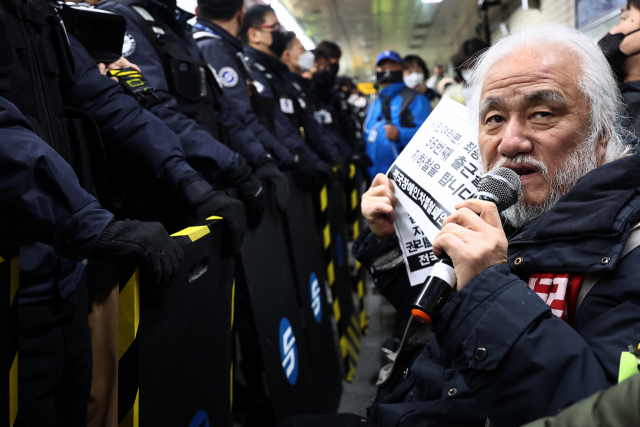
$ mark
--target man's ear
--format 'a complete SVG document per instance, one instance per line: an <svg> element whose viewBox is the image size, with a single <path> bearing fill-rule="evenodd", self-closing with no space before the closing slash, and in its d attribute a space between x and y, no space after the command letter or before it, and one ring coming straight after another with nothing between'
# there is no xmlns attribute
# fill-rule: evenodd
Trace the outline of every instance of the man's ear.
<svg viewBox="0 0 640 427"><path fill-rule="evenodd" d="M197 5L194 12L196 17L199 17L199 10Z"/></svg>
<svg viewBox="0 0 640 427"><path fill-rule="evenodd" d="M250 42L255 43L257 42L256 37L256 33L259 31L251 26L247 31L247 38Z"/></svg>

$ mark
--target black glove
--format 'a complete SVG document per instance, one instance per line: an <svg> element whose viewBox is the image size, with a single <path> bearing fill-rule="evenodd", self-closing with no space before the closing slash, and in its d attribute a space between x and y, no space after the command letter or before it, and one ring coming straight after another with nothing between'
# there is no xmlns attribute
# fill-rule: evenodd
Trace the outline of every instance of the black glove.
<svg viewBox="0 0 640 427"><path fill-rule="evenodd" d="M293 165L293 171L298 181L304 189L314 191L319 189L321 185L321 179L316 166L310 158L304 154L296 154L296 160Z"/></svg>
<svg viewBox="0 0 640 427"><path fill-rule="evenodd" d="M257 228L261 221L264 211L265 204L264 193L261 183L258 178L251 173L251 169L247 164L245 160L242 156L238 156L238 168L228 177L231 185L236 188L241 201L244 203L247 214L247 224L249 229L253 229Z"/></svg>
<svg viewBox="0 0 640 427"><path fill-rule="evenodd" d="M357 167L361 169L367 169L373 165L372 161L368 155L364 152L359 152L357 151L352 153L349 159L350 163L354 164Z"/></svg>
<svg viewBox="0 0 640 427"><path fill-rule="evenodd" d="M120 262L124 260L132 260L141 267L141 299L145 304L154 305L161 304L167 294L169 288L176 279L183 259L183 251L179 246L169 235L160 223L132 221L127 219L123 221L112 222L104 231L98 240L92 252L89 256L94 259L115 262Z"/></svg>
<svg viewBox="0 0 640 427"><path fill-rule="evenodd" d="M274 193L277 206L280 211L284 211L288 206L290 194L289 183L286 177L278 168L274 161L269 160L259 163L254 172L254 176L259 179L264 179L270 183L270 187Z"/></svg>
<svg viewBox="0 0 640 427"><path fill-rule="evenodd" d="M245 207L243 203L228 196L223 191L211 191L198 202L194 209L194 213L196 217L197 221L202 221L211 216L219 216L223 218L223 224L226 235L224 241L231 241L231 255L239 255L244 237L247 227L247 220Z"/></svg>

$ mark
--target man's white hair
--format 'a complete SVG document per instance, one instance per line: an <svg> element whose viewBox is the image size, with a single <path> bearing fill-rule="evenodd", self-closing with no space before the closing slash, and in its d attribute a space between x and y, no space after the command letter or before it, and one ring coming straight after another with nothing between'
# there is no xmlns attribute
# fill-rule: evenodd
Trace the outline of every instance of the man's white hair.
<svg viewBox="0 0 640 427"><path fill-rule="evenodd" d="M518 51L543 52L550 51L559 46L564 47L575 53L579 61L580 67L575 76L579 89L586 97L590 110L590 122L586 144L593 150L598 140L603 136L608 138L605 163L624 157L628 151L625 140L629 132L621 124L625 111L624 104L610 66L598 45L584 34L560 24L549 23L522 29L502 38L492 47L476 58L469 90L469 109L472 119L478 123L482 87L488 71L497 62Z"/></svg>

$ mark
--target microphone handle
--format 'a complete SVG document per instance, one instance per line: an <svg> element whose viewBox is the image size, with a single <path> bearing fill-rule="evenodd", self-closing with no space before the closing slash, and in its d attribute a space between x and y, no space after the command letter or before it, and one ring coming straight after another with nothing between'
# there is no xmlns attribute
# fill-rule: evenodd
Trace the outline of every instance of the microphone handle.
<svg viewBox="0 0 640 427"><path fill-rule="evenodd" d="M442 309L455 292L457 279L451 258L445 253L434 266L430 275L425 281L421 292L411 308L411 313L415 320L422 323L432 323L439 315ZM477 194L476 199L493 202L500 209L498 198L491 194Z"/></svg>
<svg viewBox="0 0 640 427"><path fill-rule="evenodd" d="M421 323L430 323L438 317L443 307L455 292L457 279L451 258L445 254L434 266L429 276L425 281L423 285L422 290L412 307L411 313L415 320Z"/></svg>

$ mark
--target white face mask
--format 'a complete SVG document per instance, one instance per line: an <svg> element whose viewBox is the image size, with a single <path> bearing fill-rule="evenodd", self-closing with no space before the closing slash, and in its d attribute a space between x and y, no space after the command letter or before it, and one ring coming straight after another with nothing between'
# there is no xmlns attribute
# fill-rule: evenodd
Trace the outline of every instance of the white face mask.
<svg viewBox="0 0 640 427"><path fill-rule="evenodd" d="M356 102L355 101L359 99L359 98L358 94L351 94L347 100L347 103L352 105Z"/></svg>
<svg viewBox="0 0 640 427"><path fill-rule="evenodd" d="M358 108L365 108L367 105L367 100L363 97L358 97L358 99L354 102L354 106Z"/></svg>
<svg viewBox="0 0 640 427"><path fill-rule="evenodd" d="M299 68L303 72L311 70L313 66L315 59L315 55L310 51L306 51L306 52L299 56L298 63Z"/></svg>
<svg viewBox="0 0 640 427"><path fill-rule="evenodd" d="M424 84L425 80L424 74L422 73L413 72L413 73L403 77L405 85L410 88L414 88L419 85Z"/></svg>

